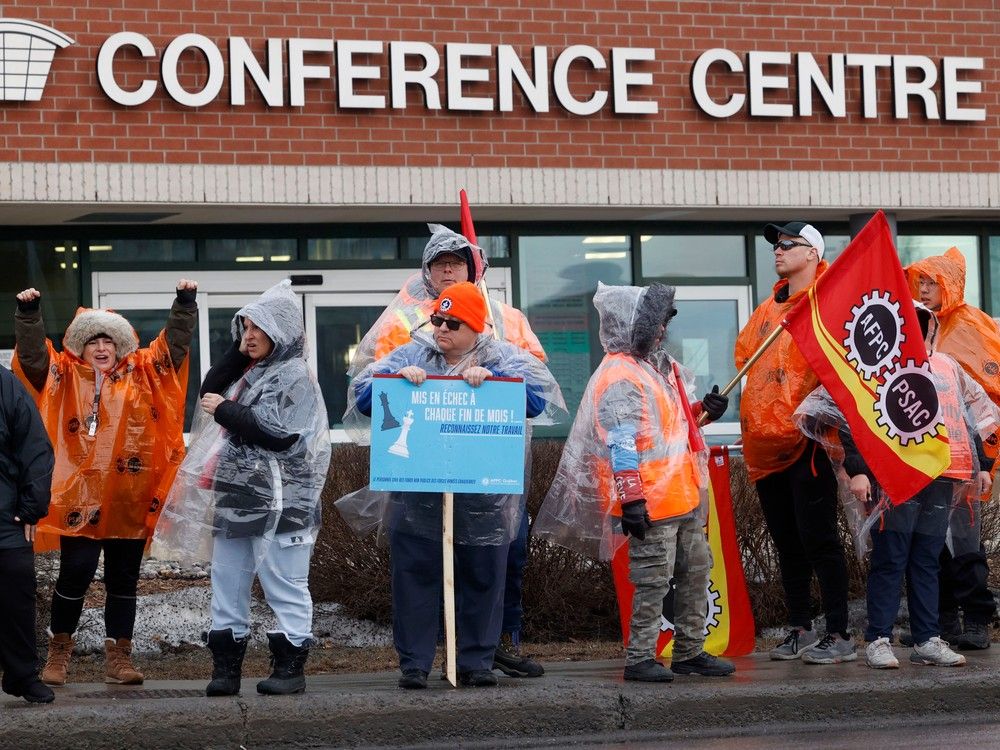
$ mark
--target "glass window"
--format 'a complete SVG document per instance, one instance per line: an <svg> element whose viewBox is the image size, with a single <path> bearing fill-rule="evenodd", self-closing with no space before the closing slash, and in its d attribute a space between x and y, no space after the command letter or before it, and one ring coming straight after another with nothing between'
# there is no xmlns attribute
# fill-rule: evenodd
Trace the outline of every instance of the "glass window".
<svg viewBox="0 0 1000 750"><path fill-rule="evenodd" d="M95 239L88 242L91 263L140 262L170 262L174 261L191 262L195 260L195 241L191 239Z"/></svg>
<svg viewBox="0 0 1000 750"><path fill-rule="evenodd" d="M632 284L630 241L627 237L553 236L529 236L519 238L521 307L549 357L549 368L559 383L571 415L575 413L590 376L604 354L599 338L599 319L592 300L599 281L613 285ZM561 425L561 434L568 433L568 425Z"/></svg>
<svg viewBox="0 0 1000 750"><path fill-rule="evenodd" d="M699 399L715 385L723 388L736 374L733 358L736 337L740 329L738 302L732 299L703 300L677 298L676 305L679 313L668 325L666 347L674 358L693 372L696 382L696 395ZM741 386L737 385L729 395L729 408L719 422L734 422L733 432L739 432L738 424ZM697 293L693 287L684 290Z"/></svg>
<svg viewBox="0 0 1000 750"><path fill-rule="evenodd" d="M978 307L981 303L978 243L978 237L971 235L910 235L897 237L897 247L901 262L904 267L918 260L934 255L940 255L955 246L965 257L966 267L965 301Z"/></svg>
<svg viewBox="0 0 1000 750"><path fill-rule="evenodd" d="M343 238L311 239L307 240L307 259L312 260L393 260L397 258L398 252L398 239L394 237L364 237L362 238Z"/></svg>
<svg viewBox="0 0 1000 750"><path fill-rule="evenodd" d="M755 277L756 303L760 304L772 293L772 289L778 278L774 268L774 254L772 244L767 242L762 235L756 235L755 240L755 251L756 273ZM849 235L832 235L824 235L825 246L824 259L831 264L848 245L851 239Z"/></svg>
<svg viewBox="0 0 1000 750"><path fill-rule="evenodd" d="M159 334L163 330L169 310L160 309L127 309L119 311L131 324L139 337L140 347L147 347ZM201 380L200 365L200 349L198 332L196 327L193 335L189 357L190 364L188 385L186 398L184 430L189 432L194 411L197 406Z"/></svg>
<svg viewBox="0 0 1000 750"><path fill-rule="evenodd" d="M317 355L317 376L327 409L330 426L340 425L347 405L346 401L349 382L347 370L358 344L384 310L384 306L316 307L316 323L317 339L315 343Z"/></svg>
<svg viewBox="0 0 1000 750"><path fill-rule="evenodd" d="M479 246L483 248L488 258L510 258L510 247L509 236L487 236L479 235L477 238ZM412 259L422 259L424 249L430 236L425 237L407 237L404 244L404 257Z"/></svg>
<svg viewBox="0 0 1000 750"><path fill-rule="evenodd" d="M991 296L989 313L994 316L1000 316L1000 236L994 236L989 238L989 265Z"/></svg>
<svg viewBox="0 0 1000 750"><path fill-rule="evenodd" d="M41 292L41 310L47 334L59 350L65 330L80 303L79 243L73 240L0 240L0 267L4 268L4 282L0 287L0 295L10 302L5 315L0 316L0 349L12 350L14 346L14 296L23 289L34 287Z"/></svg>
<svg viewBox="0 0 1000 750"><path fill-rule="evenodd" d="M210 307L209 312L209 341L210 365L220 360L233 343L233 338L231 328L232 320L240 308L236 307L227 308L223 307Z"/></svg>
<svg viewBox="0 0 1000 750"><path fill-rule="evenodd" d="M727 276L738 277L747 275L744 235L663 235L655 236L643 235L641 239L641 253L642 273L645 278L668 277L712 277Z"/></svg>
<svg viewBox="0 0 1000 750"><path fill-rule="evenodd" d="M205 240L204 253L204 260L211 261L232 261L249 264L270 262L279 263L297 260L297 241L293 239L278 239L258 238L256 239L211 239Z"/></svg>

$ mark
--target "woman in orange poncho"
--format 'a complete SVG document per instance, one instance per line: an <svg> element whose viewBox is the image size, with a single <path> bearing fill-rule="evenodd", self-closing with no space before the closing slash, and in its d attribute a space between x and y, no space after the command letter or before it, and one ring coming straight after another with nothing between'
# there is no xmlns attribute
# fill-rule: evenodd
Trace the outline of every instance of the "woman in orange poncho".
<svg viewBox="0 0 1000 750"><path fill-rule="evenodd" d="M964 300L966 269L965 258L957 248L952 247L942 255L927 257L905 268L913 297L935 312L940 323L937 347L939 351L954 358L966 373L982 386L994 404L1000 406L1000 334L992 318ZM953 514L949 542L942 553L939 585L940 603L941 637L961 649L984 649L990 646L990 624L997 612L993 595L988 586L988 562L980 536L981 515L978 498L969 497L967 511ZM998 453L998 431L984 439L984 451L988 457L995 460ZM994 475L1000 462L994 461Z"/></svg>
<svg viewBox="0 0 1000 750"><path fill-rule="evenodd" d="M131 644L136 613L136 590L144 548L159 515L162 500L184 455L183 422L190 343L197 318L196 283L182 278L164 330L147 348L139 348L136 332L124 317L110 310L80 308L65 332L61 353L45 337L38 290L28 289L18 294L15 321L16 348L12 368L29 389L40 411L56 455L50 512L38 525L37 551L60 549L60 571L53 595L48 659L41 677L47 684L64 685L84 598L104 552L107 683L140 684L144 677L131 663Z"/></svg>

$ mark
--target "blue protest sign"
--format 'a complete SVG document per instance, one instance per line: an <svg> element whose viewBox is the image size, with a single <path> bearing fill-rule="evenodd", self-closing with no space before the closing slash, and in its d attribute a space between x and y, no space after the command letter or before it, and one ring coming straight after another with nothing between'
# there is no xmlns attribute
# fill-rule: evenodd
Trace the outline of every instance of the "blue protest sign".
<svg viewBox="0 0 1000 750"><path fill-rule="evenodd" d="M523 494L525 431L525 384L519 379L489 379L476 389L457 377L431 376L419 387L398 376L375 376L373 383L370 476L370 486L372 490L393 491Z"/></svg>

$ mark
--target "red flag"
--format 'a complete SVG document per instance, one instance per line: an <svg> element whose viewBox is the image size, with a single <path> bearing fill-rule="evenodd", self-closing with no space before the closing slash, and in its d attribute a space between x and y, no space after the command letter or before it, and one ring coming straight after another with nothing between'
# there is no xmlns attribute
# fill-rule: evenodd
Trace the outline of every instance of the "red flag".
<svg viewBox="0 0 1000 750"><path fill-rule="evenodd" d="M746 588L742 563L733 520L728 449L713 446L709 462L710 498L707 531L713 557L713 565L707 592L707 608L705 624L705 651L715 655L741 656L752 652L755 646L755 625ZM624 643L628 641L634 588L629 579L628 544L618 549L611 563L618 601ZM668 656L672 650L674 598L672 590L664 600L660 631L656 649L656 655Z"/></svg>
<svg viewBox="0 0 1000 750"><path fill-rule="evenodd" d="M474 245L478 246L478 241L474 226L466 190L460 189L461 219L461 234ZM475 266L476 277L475 280L481 279L485 271L486 267L485 259L481 249L477 252L473 252L473 262Z"/></svg>
<svg viewBox="0 0 1000 750"><path fill-rule="evenodd" d="M950 465L950 448L924 343L908 286L883 212L879 210L782 322L847 420L854 442L887 496L896 504L907 501Z"/></svg>
<svg viewBox="0 0 1000 750"><path fill-rule="evenodd" d="M672 361L672 366L680 402L688 424L688 441L690 450L696 453L705 450L706 445L697 421L694 417L692 408L688 399L679 365L676 361Z"/></svg>

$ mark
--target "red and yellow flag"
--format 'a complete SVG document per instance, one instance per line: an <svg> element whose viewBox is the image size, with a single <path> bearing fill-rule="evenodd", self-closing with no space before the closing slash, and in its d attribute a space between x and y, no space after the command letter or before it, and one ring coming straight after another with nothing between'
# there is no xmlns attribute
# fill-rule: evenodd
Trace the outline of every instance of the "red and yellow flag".
<svg viewBox="0 0 1000 750"><path fill-rule="evenodd" d="M880 485L893 504L904 503L950 466L950 448L924 343L907 282L898 257L884 213L879 210L782 322L847 420L855 444Z"/></svg>
<svg viewBox="0 0 1000 750"><path fill-rule="evenodd" d="M728 449L713 446L709 461L710 499L707 529L713 560L708 588L705 626L706 640L704 650L714 655L741 656L753 651L755 644L755 626L746 589L743 569L733 520ZM629 580L628 544L621 546L613 559L612 568L616 588L624 642L628 641L634 587ZM672 587L664 601L660 632L657 645L657 654L668 658L672 650L674 596Z"/></svg>

